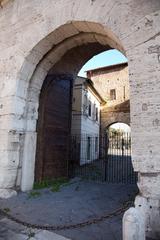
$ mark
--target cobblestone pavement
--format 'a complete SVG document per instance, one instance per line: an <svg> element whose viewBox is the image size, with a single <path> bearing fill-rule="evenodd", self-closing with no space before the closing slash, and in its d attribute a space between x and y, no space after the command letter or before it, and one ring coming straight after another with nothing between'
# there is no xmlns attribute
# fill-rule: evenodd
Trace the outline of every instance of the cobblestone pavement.
<svg viewBox="0 0 160 240"><path fill-rule="evenodd" d="M48 225L57 225L72 224L87 220L101 215L105 213L109 213L122 206L124 201L126 201L137 191L137 187L134 185L112 184L98 183L82 181L76 179L66 186L62 187L59 192L53 192L49 189L37 190L38 194L24 193L19 193L18 196L5 200L0 199L0 206L11 214L22 220L33 224ZM93 224L82 228L72 229L57 231L57 234L73 240L121 240L122 230L121 228L122 214L111 218L97 224ZM50 237L52 238L43 237L43 234L52 234L49 232L31 229L26 228L5 218L1 218L0 223L0 239L12 240L17 239L56 239L60 240L60 236ZM15 238L12 237L15 233Z"/></svg>

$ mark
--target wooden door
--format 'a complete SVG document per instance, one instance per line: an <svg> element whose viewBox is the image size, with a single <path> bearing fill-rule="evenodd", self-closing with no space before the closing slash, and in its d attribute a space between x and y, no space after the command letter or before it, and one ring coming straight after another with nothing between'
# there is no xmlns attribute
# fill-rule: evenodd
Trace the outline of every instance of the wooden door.
<svg viewBox="0 0 160 240"><path fill-rule="evenodd" d="M66 177L68 173L69 142L70 135L71 115L71 102L72 84L72 80L69 76L63 75L49 75L45 81L44 85L43 85L40 97L39 117L37 125L37 147L36 154L35 177L35 181L41 181L45 179L51 179L61 177Z"/></svg>

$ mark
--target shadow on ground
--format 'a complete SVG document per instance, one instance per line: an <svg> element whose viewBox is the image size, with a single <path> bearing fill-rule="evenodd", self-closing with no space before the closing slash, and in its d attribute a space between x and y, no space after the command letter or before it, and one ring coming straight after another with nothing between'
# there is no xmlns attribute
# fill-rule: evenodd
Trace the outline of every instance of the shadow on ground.
<svg viewBox="0 0 160 240"><path fill-rule="evenodd" d="M111 212L123 206L123 203L129 199L136 193L137 189L136 185L116 184L98 183L86 181L78 179L74 179L60 188L60 191L56 192L52 192L49 188L47 189L36 190L29 193L19 193L18 196L5 200L0 199L0 206L10 214L21 220L32 224L47 225L62 225L79 223ZM122 229L121 228L122 214L120 215L101 222L80 228L57 231L54 231L58 234L74 240L102 240L106 239L113 240L122 240L121 233ZM3 218L0 223L2 225ZM13 227L12 231L14 231L14 223ZM4 230L2 234L5 234Z"/></svg>

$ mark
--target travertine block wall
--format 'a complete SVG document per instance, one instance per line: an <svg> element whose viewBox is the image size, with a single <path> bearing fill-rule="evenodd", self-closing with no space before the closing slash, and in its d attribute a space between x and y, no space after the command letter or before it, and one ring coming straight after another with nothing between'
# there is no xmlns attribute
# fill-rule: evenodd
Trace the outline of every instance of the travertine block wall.
<svg viewBox="0 0 160 240"><path fill-rule="evenodd" d="M122 103L125 101L129 100L129 81L128 64L126 63L120 63L122 64L117 64L99 68L90 70L87 71L87 77L91 79L94 83L94 87L100 92L102 96L107 101L107 105L109 108ZM112 100L111 98L110 100L110 91L111 89L115 89L116 93L116 99ZM125 86L125 91L124 89Z"/></svg>
<svg viewBox="0 0 160 240"><path fill-rule="evenodd" d="M160 203L160 163L159 159L160 139L160 51L160 0L126 0L122 1L118 0L113 1L107 0L61 0L57 1L45 0L29 0L25 1L19 0L6 1L0 11L0 133L0 196L6 196L12 194L16 186L23 190L27 190L32 188L34 177L34 166L36 142L36 123L38 116L37 112L39 101L39 95L42 84L49 70L57 63L63 59L64 54L74 47L81 46L85 44L97 43L105 48L116 48L124 53L128 57L130 92L130 96L132 140L132 152L134 169L139 172L139 180L138 184L140 191L140 195L136 203L136 207L141 213L145 221L145 226L147 233L158 239L159 237L160 221L159 211ZM74 64L72 60L72 68L71 74L76 74L80 65L86 61L84 57L86 53L85 51L81 56L82 63L78 65L77 56ZM90 57L96 53L91 50ZM71 69L68 64L68 71ZM97 48L97 53L101 50Z"/></svg>
<svg viewBox="0 0 160 240"><path fill-rule="evenodd" d="M123 64L118 64L104 67L90 70L87 71L87 77L91 79L93 81L94 85L94 86L105 100L106 100L106 104L101 107L101 135L105 132L107 127L112 124L118 122L126 123L126 124L130 125L130 104L129 97L130 99L129 86L129 81L128 64L126 63L121 63ZM116 98L112 100L111 101L110 92L113 88L115 91Z"/></svg>

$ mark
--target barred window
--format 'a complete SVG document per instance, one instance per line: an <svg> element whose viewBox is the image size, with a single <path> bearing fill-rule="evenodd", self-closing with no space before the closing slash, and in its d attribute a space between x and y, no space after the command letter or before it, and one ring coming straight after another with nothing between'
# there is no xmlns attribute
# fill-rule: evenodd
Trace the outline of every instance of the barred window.
<svg viewBox="0 0 160 240"><path fill-rule="evenodd" d="M111 89L110 92L110 100L116 100L116 89Z"/></svg>
<svg viewBox="0 0 160 240"><path fill-rule="evenodd" d="M98 152L98 137L95 137L95 152Z"/></svg>

